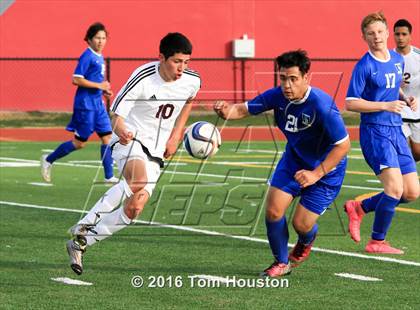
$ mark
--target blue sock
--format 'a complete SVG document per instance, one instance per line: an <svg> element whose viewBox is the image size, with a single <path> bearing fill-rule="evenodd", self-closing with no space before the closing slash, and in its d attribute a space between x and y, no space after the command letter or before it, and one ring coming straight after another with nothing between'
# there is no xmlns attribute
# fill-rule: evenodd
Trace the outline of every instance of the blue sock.
<svg viewBox="0 0 420 310"><path fill-rule="evenodd" d="M112 158L110 149L108 144L102 144L100 149L101 153L102 164L103 164L105 176L106 179L113 177L113 160Z"/></svg>
<svg viewBox="0 0 420 310"><path fill-rule="evenodd" d="M318 226L316 222L315 224L310 231L304 234L298 234L299 238L298 239L299 242L304 244L307 245L311 243L315 238L316 235L318 231Z"/></svg>
<svg viewBox="0 0 420 310"><path fill-rule="evenodd" d="M52 163L57 160L67 155L77 149L75 147L72 142L73 141L67 141L58 146L53 153L49 154L46 159L49 163Z"/></svg>
<svg viewBox="0 0 420 310"><path fill-rule="evenodd" d="M377 240L384 240L387 232L391 224L393 217L395 213L395 208L399 203L400 199L396 199L387 195L384 192L383 195L379 202L377 207L375 211L375 215L372 234L372 239Z"/></svg>
<svg viewBox="0 0 420 310"><path fill-rule="evenodd" d="M379 201L380 201L385 193L383 192L369 198L363 200L361 206L364 212L367 213L374 211L375 211Z"/></svg>
<svg viewBox="0 0 420 310"><path fill-rule="evenodd" d="M287 225L287 221L284 215L280 220L272 222L267 219L266 220L267 234L269 242L273 255L278 262L288 264L288 244L289 234Z"/></svg>

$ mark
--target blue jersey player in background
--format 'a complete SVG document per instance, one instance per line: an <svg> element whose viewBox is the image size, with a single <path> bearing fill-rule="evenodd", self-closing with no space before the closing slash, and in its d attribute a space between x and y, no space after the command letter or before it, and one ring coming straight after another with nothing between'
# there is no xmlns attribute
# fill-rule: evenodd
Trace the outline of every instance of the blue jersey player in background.
<svg viewBox="0 0 420 310"><path fill-rule="evenodd" d="M305 51L299 50L285 53L277 57L281 87L270 89L248 102L240 104L233 104L222 101L216 102L214 108L217 114L224 119L238 119L251 115L259 114L265 111L273 110L277 125L287 138L286 149L271 178L266 207L266 223L268 240L275 260L271 266L264 270L263 275L271 277L282 276L291 273L291 262L296 265L304 261L309 255L318 230L317 220L338 195L344 178L347 159L346 155L350 148L350 141L341 116L332 98L320 89L310 86L308 80L308 73L310 66L310 61ZM297 243L289 254L287 248L289 236L285 213L296 196L301 196L293 218L293 225L298 235Z"/></svg>
<svg viewBox="0 0 420 310"><path fill-rule="evenodd" d="M416 200L419 194L419 183L415 163L401 127L402 123L401 113L404 106L408 105L415 111L417 103L415 97L405 97L400 88L404 70L404 61L402 56L386 47L389 34L386 20L382 12L371 13L363 19L361 27L363 38L367 43L369 50L358 62L353 71L346 99L346 106L349 111L361 112L360 137L360 143L364 157L367 162L382 183L384 191L362 201L347 201L344 207L349 219L349 229L351 237L356 242L360 242L360 226L363 216L369 212L375 212L371 238L364 250L369 253L403 254L402 250L392 247L385 239L393 218L396 206L400 203Z"/></svg>
<svg viewBox="0 0 420 310"><path fill-rule="evenodd" d="M50 154L41 156L41 175L46 182L51 182L51 172L52 164L57 160L76 150L83 148L91 135L95 131L102 140L100 151L105 174L105 182L113 183L119 180L113 176L113 162L110 151L108 147L111 137L112 129L109 117L103 103L102 96L112 96L111 86L105 79L105 65L103 56L101 54L105 46L107 38L107 31L102 23L95 23L88 28L85 39L89 46L80 57L77 66L73 75L73 84L78 86L75 97L72 118L69 124L67 125L66 130L74 132L74 138L60 145Z"/></svg>

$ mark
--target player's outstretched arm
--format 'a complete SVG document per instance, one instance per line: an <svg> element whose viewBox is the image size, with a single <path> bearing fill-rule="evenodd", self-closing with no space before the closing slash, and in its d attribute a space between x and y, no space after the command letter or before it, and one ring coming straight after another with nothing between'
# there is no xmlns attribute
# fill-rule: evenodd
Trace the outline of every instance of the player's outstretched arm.
<svg viewBox="0 0 420 310"><path fill-rule="evenodd" d="M226 120L230 120L241 119L250 115L249 114L247 107L245 103L239 103L237 104L229 103L225 101L216 101L213 108L216 113L217 114L222 118Z"/></svg>

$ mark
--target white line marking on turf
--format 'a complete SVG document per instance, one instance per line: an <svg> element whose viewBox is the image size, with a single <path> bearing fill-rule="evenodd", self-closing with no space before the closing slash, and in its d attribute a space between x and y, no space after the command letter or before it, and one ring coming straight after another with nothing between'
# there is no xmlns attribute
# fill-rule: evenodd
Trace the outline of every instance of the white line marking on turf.
<svg viewBox="0 0 420 310"><path fill-rule="evenodd" d="M382 279L371 277L364 276L360 275L345 273L334 273L336 276L341 277L347 278L364 281L383 281Z"/></svg>
<svg viewBox="0 0 420 310"><path fill-rule="evenodd" d="M269 180L266 178L251 177L233 176L229 176L228 179L237 179L242 180L257 181L266 182ZM96 166L90 165L85 165L65 163L54 163L54 165L69 166L74 167L93 168L97 169L100 165ZM342 185L343 188L348 188L364 190L383 190L383 188L369 187L356 186L348 185ZM37 166L39 166L39 161L14 158L4 157L0 157L0 160L11 160L30 163L31 162L37 163ZM188 175L196 176L198 174L195 172L184 172L165 170L165 173L169 174ZM200 176L220 178L226 179L227 177L226 175L222 175L203 173L198 173Z"/></svg>
<svg viewBox="0 0 420 310"><path fill-rule="evenodd" d="M223 277L208 275L194 275L190 277L192 277L202 279L209 280L213 282L215 282L227 284L229 282L227 278Z"/></svg>
<svg viewBox="0 0 420 310"><path fill-rule="evenodd" d="M0 167L3 168L13 168L30 167L35 167L39 166L39 163L35 163L19 162L5 162L1 161L0 163Z"/></svg>
<svg viewBox="0 0 420 310"><path fill-rule="evenodd" d="M380 180L371 179L367 179L369 180L366 180L366 182L371 183L381 183Z"/></svg>
<svg viewBox="0 0 420 310"><path fill-rule="evenodd" d="M51 183L47 183L35 182L31 182L27 184L29 184L30 185L41 186L50 187L48 186L53 186L53 184Z"/></svg>
<svg viewBox="0 0 420 310"><path fill-rule="evenodd" d="M50 279L56 282L59 282L70 285L81 285L90 286L94 284L90 282L88 282L82 281L69 278L65 277L61 277L57 278L52 278Z"/></svg>
<svg viewBox="0 0 420 310"><path fill-rule="evenodd" d="M152 222L136 220L134 222L147 225L174 229L179 230L188 231L207 235L222 236L235 239L244 240L255 242L264 243L268 244L268 240L245 236L230 235L214 231L210 231L206 230L198 229L186 226L182 226L165 224L157 222ZM400 264L420 267L420 262L410 261L391 258L390 257L374 256L356 253L313 247L312 250L318 252L333 254L344 256L353 257L376 260L386 262L391 262ZM36 205L4 201L0 201L0 204L39 209L68 212L83 213L87 213L87 211L72 209L51 207ZM288 244L289 247L295 246L292 244Z"/></svg>
<svg viewBox="0 0 420 310"><path fill-rule="evenodd" d="M53 152L56 150L52 149L43 149L40 151L47 153Z"/></svg>

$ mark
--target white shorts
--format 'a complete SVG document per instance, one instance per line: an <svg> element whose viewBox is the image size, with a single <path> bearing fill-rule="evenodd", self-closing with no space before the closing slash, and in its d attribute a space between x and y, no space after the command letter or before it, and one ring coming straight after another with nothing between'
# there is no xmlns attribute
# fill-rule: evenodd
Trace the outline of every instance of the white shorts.
<svg viewBox="0 0 420 310"><path fill-rule="evenodd" d="M403 122L402 129L404 134L406 138L410 137L411 140L416 143L420 143L420 122L414 123Z"/></svg>
<svg viewBox="0 0 420 310"><path fill-rule="evenodd" d="M146 170L147 178L147 183L144 188L148 193L151 198L154 189L160 176L161 172L159 164L157 162L150 160L143 150L140 143L135 141L133 141L127 145L123 145L119 143L115 144L112 150L112 158L116 161L120 175L122 173L127 162L136 159L144 161Z"/></svg>

